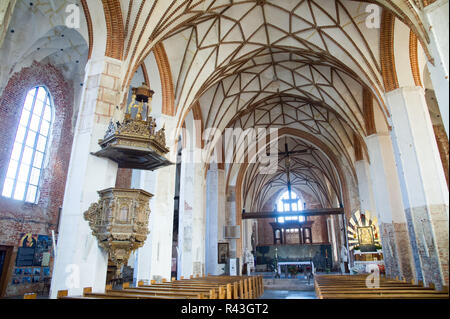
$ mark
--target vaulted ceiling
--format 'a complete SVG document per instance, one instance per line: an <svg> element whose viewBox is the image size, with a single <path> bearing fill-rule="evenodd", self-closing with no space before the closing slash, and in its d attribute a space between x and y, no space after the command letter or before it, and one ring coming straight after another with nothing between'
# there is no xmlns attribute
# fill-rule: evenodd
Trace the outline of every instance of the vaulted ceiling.
<svg viewBox="0 0 450 319"><path fill-rule="evenodd" d="M373 88L375 93L382 91L382 77L378 51L379 28L368 29L365 24L366 17L365 6L359 2L326 0L305 0L301 1L245 1L229 6L218 7L210 10L203 16L182 27L163 41L172 67L172 73L175 85L175 101L179 108L179 112L202 96L205 91L223 81L233 81L227 78L241 74L248 79L248 72L259 76L259 88L267 91L261 98L277 91L297 94L306 98L323 101L324 84L332 84L339 77L335 72L347 73L349 78ZM314 71L321 68L322 74L310 72L309 65L316 65ZM242 104L250 100L248 93L241 97ZM359 112L347 109L347 114L352 113L353 121ZM244 81L244 85L249 83L251 79ZM331 102L333 108L337 103Z"/></svg>
<svg viewBox="0 0 450 319"><path fill-rule="evenodd" d="M333 165L327 157L311 143L291 136L283 136L278 141L278 151L281 153L285 151L285 145L287 145L288 151L297 153L289 155L289 173L292 189L302 197L306 195L317 203L323 207L331 207L335 206L337 201L342 203L339 180ZM261 211L267 202L282 191L287 189L287 178L288 172L286 163L287 157L280 154L277 170L271 174L260 174L261 163L250 164L246 175L243 181L243 197L246 203L252 203L248 206L251 211Z"/></svg>
<svg viewBox="0 0 450 319"><path fill-rule="evenodd" d="M383 97L388 85L382 59L383 24L375 27L369 19L381 20L385 12L396 18L415 34L429 60L427 32L422 22L421 9L434 0L379 0L365 1L343 0L136 0L42 0L30 2L18 0L12 24L19 29L17 34L7 34L4 47L9 45L16 50L5 55L7 63L1 65L22 65L34 59L46 60L61 67L68 74L82 74L87 58L106 55L123 61L122 94L126 96L130 83L136 83L136 70L143 70L137 75L147 77L145 67L149 56L154 53L161 77L164 103L170 101L180 129L189 112L195 112L194 118L201 121L203 129L216 128L222 131L227 128L288 128L311 135L330 152L326 156L319 150L304 157L295 158L294 177L301 180L322 205L330 205L339 194L339 182L332 168L330 156L340 160L353 178L356 149L365 147L356 144L369 134L364 112L364 93L370 90L377 102L374 106L387 122L388 113ZM283 184L283 163L280 162L278 174L257 177L253 172L256 167L248 166L245 184L259 194L274 192L274 186ZM83 12L79 29L68 29L64 26L67 13L64 9L70 4L76 4ZM316 144L290 136L286 141L294 148L309 147L318 149ZM20 22L31 19L43 27L33 30ZM0 79L9 77L14 70L1 67ZM231 165L228 170L230 180L236 179L237 168ZM209 152L218 145L208 144ZM261 199L253 198L253 202L261 204ZM159 60L166 60L164 66Z"/></svg>
<svg viewBox="0 0 450 319"><path fill-rule="evenodd" d="M192 107L196 107L205 129L213 127L223 131L227 128L279 128L288 127L312 134L331 149L336 156L343 159L350 168L350 176L354 177L354 135L367 136L363 112L363 87L369 87L375 95L384 91L379 52L380 29L366 27L366 4L353 1L335 1L305 0L300 1L243 1L232 6L224 5L210 8L206 14L187 23L165 36L163 42L170 62L174 84L175 103L179 120ZM309 167L311 174L306 180L308 191L321 204L328 207L336 204L336 196L340 197L340 185L336 177L315 174L313 167L319 167L325 163L331 172L332 163L322 154L322 158L310 157L308 166L294 165L293 172L296 181L305 180L303 167ZM243 187L248 193L242 196L261 209L263 202L281 188L286 188L284 164L280 162L278 173L271 175L258 175L258 165L249 165ZM297 163L304 163L304 156L299 156ZM295 147L305 142L297 139ZM240 164L232 163L229 173L232 167Z"/></svg>
<svg viewBox="0 0 450 319"><path fill-rule="evenodd" d="M70 4L81 7L80 0L34 1L16 0L13 13L0 52L0 57L2 61L0 68L0 92L12 74L31 64L34 60L51 63L59 68L63 73L66 79L74 80L78 86L84 79L84 70L88 57L88 33L86 20L84 15L80 13L80 28L75 29L66 27L67 14L66 9Z"/></svg>

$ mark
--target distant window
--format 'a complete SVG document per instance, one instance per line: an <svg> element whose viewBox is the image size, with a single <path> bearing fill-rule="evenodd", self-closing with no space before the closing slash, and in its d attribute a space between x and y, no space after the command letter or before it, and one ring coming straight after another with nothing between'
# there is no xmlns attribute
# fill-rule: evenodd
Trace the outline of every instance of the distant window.
<svg viewBox="0 0 450 319"><path fill-rule="evenodd" d="M277 211L280 212L287 212L291 211L291 210L289 203L285 200L289 200L289 193L287 190L279 199L277 203ZM297 195L296 193L291 191L291 197L294 201L292 203L292 211L298 211L302 210L302 207L300 199ZM284 223L285 221L294 220L304 221L305 220L304 216L294 216L290 217L279 217L278 220L279 223Z"/></svg>
<svg viewBox="0 0 450 319"><path fill-rule="evenodd" d="M49 134L52 121L52 103L50 94L46 88L39 86L32 89L28 92L22 109L21 116L14 143L5 180L3 186L2 196L31 203L35 203L38 197L41 175L47 148Z"/></svg>

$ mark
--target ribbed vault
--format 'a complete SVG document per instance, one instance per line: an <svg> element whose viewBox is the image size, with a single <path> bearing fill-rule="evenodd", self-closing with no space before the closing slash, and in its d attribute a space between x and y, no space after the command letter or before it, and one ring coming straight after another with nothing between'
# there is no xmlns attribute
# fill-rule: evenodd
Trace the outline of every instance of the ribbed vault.
<svg viewBox="0 0 450 319"><path fill-rule="evenodd" d="M338 201L342 202L340 196L338 178L331 162L327 159L325 155L311 144L303 140L290 136L283 136L278 142L278 148L279 152L284 152L286 143L290 151L303 151L306 153L297 153L290 156L290 162L289 171L292 188L299 194L307 193L317 202L323 207L333 207ZM243 182L243 197L245 201L251 203L251 211L261 211L269 199L273 198L276 194L287 190L287 175L286 158L280 155L277 171L273 174L259 174L260 163L250 164Z"/></svg>

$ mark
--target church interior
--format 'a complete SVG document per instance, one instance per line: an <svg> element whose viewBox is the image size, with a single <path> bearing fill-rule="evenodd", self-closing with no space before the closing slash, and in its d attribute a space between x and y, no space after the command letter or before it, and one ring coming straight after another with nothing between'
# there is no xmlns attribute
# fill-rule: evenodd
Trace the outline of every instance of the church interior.
<svg viewBox="0 0 450 319"><path fill-rule="evenodd" d="M379 298L448 298L449 264L449 4L446 0L0 0L0 298L51 299L188 299Z"/></svg>

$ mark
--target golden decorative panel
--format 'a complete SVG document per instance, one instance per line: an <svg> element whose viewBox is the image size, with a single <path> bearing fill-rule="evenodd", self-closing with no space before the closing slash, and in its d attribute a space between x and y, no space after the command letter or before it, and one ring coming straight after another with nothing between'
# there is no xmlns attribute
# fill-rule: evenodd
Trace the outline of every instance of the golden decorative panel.
<svg viewBox="0 0 450 319"><path fill-rule="evenodd" d="M376 251L378 247L381 247L381 241L377 217L372 215L368 210L361 211L357 210L350 219L347 227L348 239L349 250Z"/></svg>
<svg viewBox="0 0 450 319"><path fill-rule="evenodd" d="M93 203L84 214L84 218L88 221L94 235L98 240L99 246L106 250L109 254L111 260L116 264L117 268L116 276L119 276L123 265L127 263L130 253L143 245L149 232L148 227L148 222L150 213L149 200L153 195L143 190L110 188L104 190L98 191L100 198L97 203Z"/></svg>
<svg viewBox="0 0 450 319"><path fill-rule="evenodd" d="M170 151L166 146L165 128L157 129L156 120L152 117L148 115L151 113L151 98L154 92L144 83L142 86L132 89L132 96L130 104L127 108L123 121L115 123L111 120L104 138L98 142L102 149L93 155L108 158L118 163L120 168L127 168L149 170L154 170L158 168L173 164L164 156Z"/></svg>

